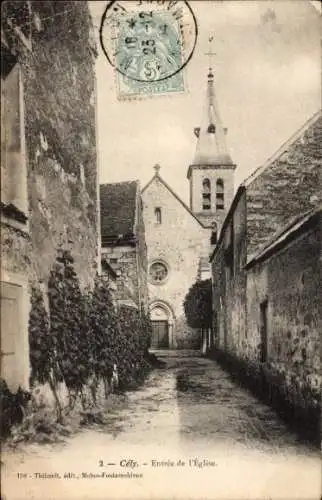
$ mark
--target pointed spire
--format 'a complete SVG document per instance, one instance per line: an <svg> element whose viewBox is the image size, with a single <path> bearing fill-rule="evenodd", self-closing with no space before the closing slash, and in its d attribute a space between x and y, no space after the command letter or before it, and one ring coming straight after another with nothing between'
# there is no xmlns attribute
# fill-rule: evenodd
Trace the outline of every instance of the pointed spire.
<svg viewBox="0 0 322 500"><path fill-rule="evenodd" d="M228 151L226 143L226 134L227 130L223 127L220 116L215 92L214 77L214 73L212 67L212 58L215 54L212 49L212 44L214 37L210 35L209 40L210 47L209 51L205 54L209 56L209 69L207 77L206 105L202 122L200 129L194 129L198 139L195 156L192 165L229 165L233 163Z"/></svg>

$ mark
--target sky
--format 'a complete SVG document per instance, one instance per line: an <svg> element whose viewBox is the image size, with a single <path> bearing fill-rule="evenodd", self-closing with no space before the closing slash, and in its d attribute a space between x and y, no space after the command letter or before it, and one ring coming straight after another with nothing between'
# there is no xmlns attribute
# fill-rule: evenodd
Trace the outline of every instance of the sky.
<svg viewBox="0 0 322 500"><path fill-rule="evenodd" d="M118 100L115 69L109 64L98 42L99 53L96 64L97 86L97 117L100 183L115 182L138 179L143 187L154 174L153 166L157 163L161 166L160 174L184 201L188 202L189 188L186 176L188 167L193 159L197 140L192 130L200 125L205 103L206 82L209 63L207 54L209 34L215 35L214 49L216 53L214 64L217 99L223 124L228 128L227 142L231 156L237 166L235 176L235 188L267 159L321 107L321 44L320 40L321 20L319 3L305 0L216 1L206 0L189 0L197 20L199 31L196 48L191 59L185 69L185 91L179 94L145 97L134 100ZM97 38L101 18L108 1L89 2Z"/></svg>

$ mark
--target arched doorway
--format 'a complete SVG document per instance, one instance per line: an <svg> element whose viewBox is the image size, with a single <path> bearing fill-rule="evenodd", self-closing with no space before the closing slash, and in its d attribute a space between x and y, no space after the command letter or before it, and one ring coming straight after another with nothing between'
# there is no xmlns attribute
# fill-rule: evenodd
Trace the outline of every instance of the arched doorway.
<svg viewBox="0 0 322 500"><path fill-rule="evenodd" d="M151 348L156 349L164 349L172 347L173 341L173 314L169 306L165 303L161 301L156 301L158 302L153 302L150 306L150 314L152 325L152 331Z"/></svg>

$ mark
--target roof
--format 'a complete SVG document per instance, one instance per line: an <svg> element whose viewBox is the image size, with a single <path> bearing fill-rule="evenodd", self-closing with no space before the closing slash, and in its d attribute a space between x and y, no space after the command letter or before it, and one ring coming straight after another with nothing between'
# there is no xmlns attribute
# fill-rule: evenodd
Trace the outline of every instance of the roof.
<svg viewBox="0 0 322 500"><path fill-rule="evenodd" d="M139 188L139 181L124 182L105 184L100 185L100 201L101 223L101 232L102 246L130 244L135 242L135 231L136 213L137 199Z"/></svg>
<svg viewBox="0 0 322 500"><path fill-rule="evenodd" d="M160 175L158 171L157 169L156 173L146 185L142 190L142 195L146 189L151 185L154 180L158 179L166 188L177 200L185 209L203 228L208 229L208 227L203 224L197 217L181 199L164 180Z"/></svg>
<svg viewBox="0 0 322 500"><path fill-rule="evenodd" d="M256 255L250 258L245 267L247 269L251 268L255 264L265 260L282 248L288 243L307 230L314 226L321 217L322 213L322 207L316 208L318 209L311 210L304 215L298 216L292 220L293 221L272 237L269 243L264 246Z"/></svg>
<svg viewBox="0 0 322 500"><path fill-rule="evenodd" d="M218 165L233 165L233 163L227 148L226 141L226 134L227 130L223 128L215 93L214 80L214 76L210 68L208 76L206 98L206 102L203 119L200 128L195 129L199 135L194 158L192 165L209 165L213 166Z"/></svg>
<svg viewBox="0 0 322 500"><path fill-rule="evenodd" d="M280 148L259 167L249 176L242 182L246 187L254 181L258 176L262 174L265 169L267 168L285 152L292 144L304 134L306 130L307 130L316 122L322 117L322 111L318 110L310 119L305 122L303 126L299 129L285 142L284 142Z"/></svg>
<svg viewBox="0 0 322 500"><path fill-rule="evenodd" d="M218 249L223 238L224 232L230 220L231 216L234 211L237 204L242 194L257 177L277 159L282 155L284 151L298 139L302 136L302 134L321 118L322 114L321 110L319 110L298 130L262 165L240 184L238 189L235 195L229 210L224 220L217 243L210 257L210 261L212 261ZM253 258L252 255L249 265ZM299 217L303 217L303 213L302 215Z"/></svg>

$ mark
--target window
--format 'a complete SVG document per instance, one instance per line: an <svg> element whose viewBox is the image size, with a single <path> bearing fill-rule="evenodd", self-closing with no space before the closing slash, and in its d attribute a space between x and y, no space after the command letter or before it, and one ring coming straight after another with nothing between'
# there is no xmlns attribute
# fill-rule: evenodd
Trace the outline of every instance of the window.
<svg viewBox="0 0 322 500"><path fill-rule="evenodd" d="M161 208L157 207L156 209L155 207L155 220L156 224L160 224L162 223L162 219Z"/></svg>
<svg viewBox="0 0 322 500"><path fill-rule="evenodd" d="M261 362L264 363L267 361L268 353L268 301L266 300L260 304L260 335L261 339L260 346L260 354L259 352Z"/></svg>
<svg viewBox="0 0 322 500"><path fill-rule="evenodd" d="M229 278L233 278L235 269L234 266L234 230L233 221L231 221L229 226L227 229L227 242L225 246L225 253L224 253L226 269L229 270Z"/></svg>
<svg viewBox="0 0 322 500"><path fill-rule="evenodd" d="M214 124L210 124L208 127L208 133L213 133L213 135L216 131L216 128Z"/></svg>
<svg viewBox="0 0 322 500"><path fill-rule="evenodd" d="M224 209L224 183L223 179L218 179L216 183L216 210L220 210Z"/></svg>
<svg viewBox="0 0 322 500"><path fill-rule="evenodd" d="M159 261L152 264L151 265L149 271L149 276L151 280L154 284L160 284L165 281L168 275L168 269L165 263Z"/></svg>
<svg viewBox="0 0 322 500"><path fill-rule="evenodd" d="M1 199L3 203L2 208L3 214L7 217L25 223L27 219L28 206L27 199L27 179L25 157L24 109L23 106L23 96L21 72L20 65L16 62L11 54L8 51L4 53L1 68Z"/></svg>
<svg viewBox="0 0 322 500"><path fill-rule="evenodd" d="M205 210L210 210L211 208L211 189L210 180L206 178L206 179L203 180L202 187L202 209Z"/></svg>

